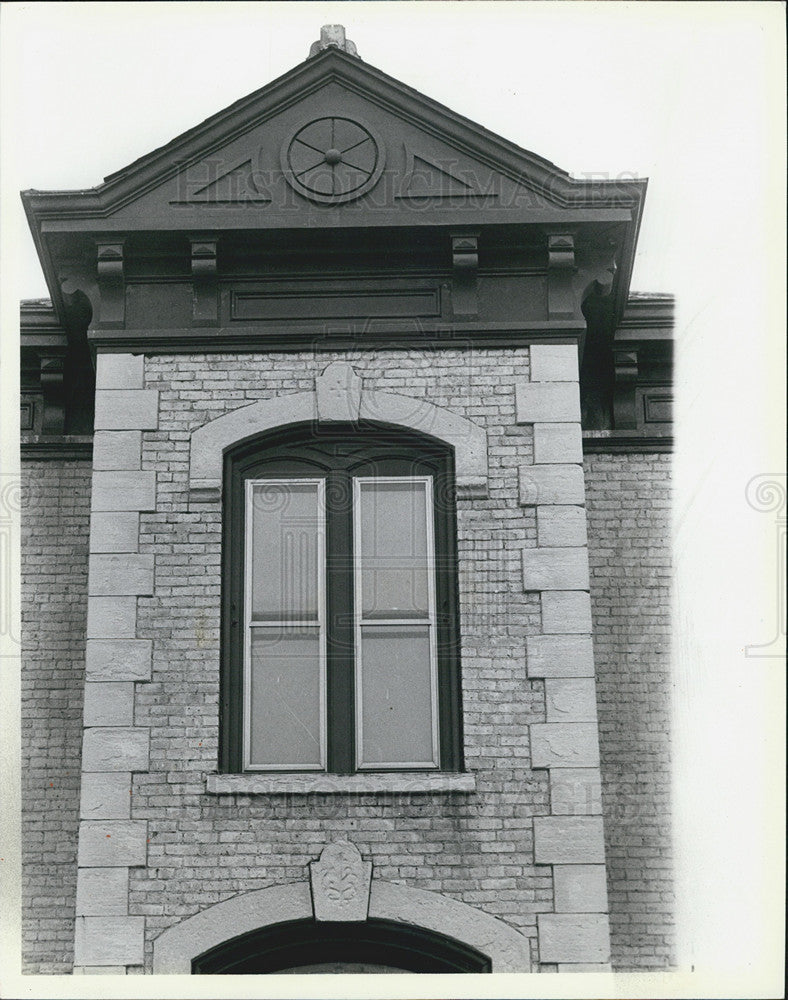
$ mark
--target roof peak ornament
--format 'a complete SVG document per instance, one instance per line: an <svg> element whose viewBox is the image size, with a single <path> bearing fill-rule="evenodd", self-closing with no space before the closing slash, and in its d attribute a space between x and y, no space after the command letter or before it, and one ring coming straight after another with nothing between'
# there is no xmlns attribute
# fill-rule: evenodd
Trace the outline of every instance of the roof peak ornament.
<svg viewBox="0 0 788 1000"><path fill-rule="evenodd" d="M359 58L355 44L346 37L345 29L343 25L334 24L321 26L320 39L311 45L309 53L310 58L329 48L338 48L348 54Z"/></svg>

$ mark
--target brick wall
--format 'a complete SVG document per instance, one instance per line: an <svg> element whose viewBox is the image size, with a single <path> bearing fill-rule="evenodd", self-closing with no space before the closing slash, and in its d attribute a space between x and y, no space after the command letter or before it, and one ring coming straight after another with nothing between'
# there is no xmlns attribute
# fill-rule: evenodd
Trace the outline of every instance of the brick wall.
<svg viewBox="0 0 788 1000"><path fill-rule="evenodd" d="M87 598L87 565L91 466L87 461L42 461L23 463L22 552L22 830L23 872L23 971L30 973L68 973L72 972L82 724L82 706Z"/></svg>
<svg viewBox="0 0 788 1000"><path fill-rule="evenodd" d="M306 865L334 838L349 836L382 878L448 894L511 922L532 939L535 962L536 914L553 909L551 869L533 866L532 816L549 813L547 774L528 768L528 725L545 718L543 681L526 678L524 636L540 630L539 596L522 590L521 549L537 544L534 511L518 504L518 468L531 461L532 429L515 424L515 378L528 376L528 351L418 353L393 351L213 357L210 367L197 355L147 357L145 387L159 390L159 430L143 435L143 469L157 470L157 512L141 514L140 550L156 556L155 594L139 599L137 637L154 639L152 682L137 689L135 725L151 727L150 773L135 774L131 818L148 820L148 868L131 868L130 913L147 916L148 962L151 939L183 917L237 893L305 878ZM485 425L490 445L490 499L458 502L465 751L467 763L478 774L476 795L419 795L205 796L205 777L217 767L219 667L220 509L190 514L187 501L189 437L194 428L232 409L280 393L312 390L315 378L331 360L349 360L370 388L426 398Z"/></svg>
<svg viewBox="0 0 788 1000"><path fill-rule="evenodd" d="M541 631L539 595L523 591L521 549L536 547L535 509L519 503L518 471L532 461L533 429L515 423L515 380L528 374L528 351L492 351L390 352L215 357L209 369L199 356L165 356L146 359L146 386L160 390L160 429L143 434L143 468L157 472L157 512L141 514L140 552L156 555L155 596L139 598L137 636L154 640L152 682L137 686L134 725L151 727L151 771L133 775L132 819L148 819L148 866L130 869L130 914L147 916L148 964L151 939L180 919L239 892L303 879L306 866L332 838L349 837L375 865L376 876L453 896L508 921L529 936L537 969L536 916L554 908L551 868L533 865L532 818L550 814L547 771L529 769L528 726L545 721L544 682L525 675L524 639ZM458 502L465 754L479 784L476 795L205 795L205 776L216 769L219 673L220 511L205 505L199 514L188 510L189 436L196 427L245 403L287 392L312 390L314 376L332 360L350 360L369 388L428 398L485 426L490 444L490 497ZM590 455L585 462L614 969L665 968L672 954L668 746L669 458L658 455ZM85 622L90 471L88 462L27 463L23 565L24 733L25 969L29 972L70 973L72 965Z"/></svg>
<svg viewBox="0 0 788 1000"><path fill-rule="evenodd" d="M661 454L590 454L585 460L591 586L609 893L613 968L621 971L669 968L673 957L673 902L670 795L670 677L669 673L671 572L670 563L670 455Z"/></svg>

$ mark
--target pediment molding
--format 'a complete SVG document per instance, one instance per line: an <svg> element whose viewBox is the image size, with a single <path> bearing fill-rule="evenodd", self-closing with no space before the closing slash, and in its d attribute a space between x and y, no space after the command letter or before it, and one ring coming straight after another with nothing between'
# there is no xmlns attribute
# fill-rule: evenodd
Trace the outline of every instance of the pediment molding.
<svg viewBox="0 0 788 1000"><path fill-rule="evenodd" d="M369 65L333 47L306 61L270 84L239 101L161 147L107 177L102 184L89 190L54 192L30 190L22 193L31 223L48 218L107 218L189 167L198 163L333 83L452 148L541 197L556 208L638 209L645 189L645 181L578 180L545 159L489 131ZM411 150L408 156L430 162L429 150ZM242 159L224 175L244 167L247 161Z"/></svg>
<svg viewBox="0 0 788 1000"><path fill-rule="evenodd" d="M93 326L134 328L120 299L124 281L133 280L138 261L147 254L160 261L206 231L229 247L242 246L252 233L260 246L276 236L348 232L347 246L361 231L388 248L392 231L430 233L433 245L442 231L446 236L446 266L459 263L448 239L459 231L500 230L513 247L538 244L548 232L574 230L578 249L605 237L616 240L619 265L615 294L617 317L626 301L646 183L642 180L577 180L545 159L491 132L333 46L108 178L94 189L59 192L24 191L23 200L57 314L66 326L74 322L66 289L60 287L64 275L94 303ZM195 314L185 320L195 328L219 326L213 281L196 261ZM309 137L315 122L340 119L367 144L363 157L343 160L353 148L352 136L338 149ZM445 320L485 317L475 282L453 267L454 310ZM95 246L125 245L122 264L95 257ZM551 311L551 322L568 317L570 308L563 302ZM298 150L312 153L293 165L293 143L307 140ZM97 310L94 289L101 286L101 308ZM224 279L220 255L216 281Z"/></svg>

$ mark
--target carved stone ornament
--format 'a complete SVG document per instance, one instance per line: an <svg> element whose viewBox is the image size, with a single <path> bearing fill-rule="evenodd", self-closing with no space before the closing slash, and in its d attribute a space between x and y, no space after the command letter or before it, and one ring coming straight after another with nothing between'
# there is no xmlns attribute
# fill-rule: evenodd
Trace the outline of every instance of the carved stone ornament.
<svg viewBox="0 0 788 1000"><path fill-rule="evenodd" d="M356 422L359 416L362 388L362 381L350 364L342 362L333 362L315 380L317 400L318 419L322 421L330 420Z"/></svg>
<svg viewBox="0 0 788 1000"><path fill-rule="evenodd" d="M319 861L310 862L310 880L314 916L316 921L366 921L368 914L372 869L372 862L364 862L357 848L349 841L338 841L324 848Z"/></svg>
<svg viewBox="0 0 788 1000"><path fill-rule="evenodd" d="M367 124L341 116L328 116L312 120L299 127L282 148L281 163L285 177L295 191L313 201L324 203L339 204L359 197L376 185L384 166L384 147Z"/></svg>

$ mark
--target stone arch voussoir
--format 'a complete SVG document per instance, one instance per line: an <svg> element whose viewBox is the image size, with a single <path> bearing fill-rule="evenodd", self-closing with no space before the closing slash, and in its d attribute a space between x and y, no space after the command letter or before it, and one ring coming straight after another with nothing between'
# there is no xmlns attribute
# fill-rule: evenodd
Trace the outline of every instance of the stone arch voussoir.
<svg viewBox="0 0 788 1000"><path fill-rule="evenodd" d="M341 366L334 363L331 386L322 387L321 382L327 375L318 376L316 391L281 395L234 410L198 428L191 436L189 482L190 500L217 503L221 497L223 455L228 448L264 432L296 423L334 419L345 410L352 418L396 425L430 435L450 445L454 449L457 490L460 498L483 497L487 495L488 483L487 435L483 428L462 416L425 400L392 393L354 389L351 378L337 379L336 369Z"/></svg>
<svg viewBox="0 0 788 1000"><path fill-rule="evenodd" d="M208 950L243 934L288 921L310 919L313 914L309 884L305 881L241 894L211 906L167 929L153 943L153 973L158 974L190 974L193 960ZM530 940L501 920L471 906L438 893L372 879L368 917L389 920L433 931L452 938L481 952L490 958L493 972L530 972Z"/></svg>

